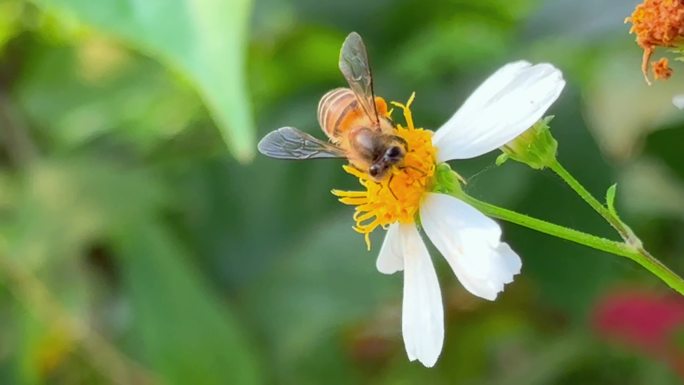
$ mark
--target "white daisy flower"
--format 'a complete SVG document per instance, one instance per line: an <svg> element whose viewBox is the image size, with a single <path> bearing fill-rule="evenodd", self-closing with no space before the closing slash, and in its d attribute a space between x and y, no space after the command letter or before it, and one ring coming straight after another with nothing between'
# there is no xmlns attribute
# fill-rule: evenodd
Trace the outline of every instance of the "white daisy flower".
<svg viewBox="0 0 684 385"><path fill-rule="evenodd" d="M560 94L565 84L561 71L549 64L532 64L520 61L505 65L486 80L444 125L435 132L414 127L409 107L398 104L404 111L407 127L397 126L397 134L406 140L408 151L402 167L396 167L388 178L379 183L354 167L344 166L347 172L359 178L366 191L333 191L343 203L356 206L355 218L357 231L367 236L378 226L386 228L387 232L377 260L377 269L382 273L389 274L404 271L402 332L407 354L411 361L417 360L427 367L433 367L441 353L444 337L444 320L442 300L437 277L427 248L419 232L419 226L446 260L461 284L474 295L492 301L521 269L521 258L501 238L501 226L468 204L450 195L435 192L435 171L438 164L452 160L473 158L497 149L520 135L541 118Z"/></svg>

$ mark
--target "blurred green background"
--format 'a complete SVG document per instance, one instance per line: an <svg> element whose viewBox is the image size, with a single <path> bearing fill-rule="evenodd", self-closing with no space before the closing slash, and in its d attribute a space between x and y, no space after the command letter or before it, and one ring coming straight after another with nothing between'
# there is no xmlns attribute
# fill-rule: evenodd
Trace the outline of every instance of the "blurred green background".
<svg viewBox="0 0 684 385"><path fill-rule="evenodd" d="M619 210L655 255L680 274L684 267L684 115L670 104L671 95L683 92L684 65L676 63L673 80L647 87L640 72L641 53L623 21L637 1L551 0L412 1L216 0L0 0L0 384L443 384L677 384L684 378L684 304L668 288L632 262L504 223L504 237L523 258L523 272L494 303L480 300L464 291L439 255L434 253L446 309L446 346L435 369L408 362L400 335L401 275L385 276L375 272L375 257L383 234L374 234L374 250L367 253L362 237L352 231L352 209L336 202L330 188L355 188L357 182L341 170L339 161L281 162L255 155L255 140L274 128L290 124L322 137L315 118L318 98L331 88L345 85L336 65L339 49L346 34L355 29L366 39L378 95L403 102L415 90L414 115L419 126L436 129L483 79L506 62L521 59L550 62L562 69L569 84L551 111L561 161L599 197L617 180ZM550 172L536 172L512 161L496 168L494 153L481 158L451 165L467 178L469 194L506 207L611 238L612 230ZM664 312L646 310L605 315L618 294L630 310L637 299ZM653 324L673 318L668 329ZM647 346L631 337L645 333Z"/></svg>

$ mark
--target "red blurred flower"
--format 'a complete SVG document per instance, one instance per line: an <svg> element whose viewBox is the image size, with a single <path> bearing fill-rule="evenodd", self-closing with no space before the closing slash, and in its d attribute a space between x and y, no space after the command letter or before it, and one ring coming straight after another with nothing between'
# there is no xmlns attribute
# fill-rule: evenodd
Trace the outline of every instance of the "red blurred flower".
<svg viewBox="0 0 684 385"><path fill-rule="evenodd" d="M678 333L684 332L684 298L672 295L667 295L646 291L622 291L607 295L601 299L594 309L592 323L598 334L605 338L622 343L664 360L673 366L679 375L684 378L684 344L678 343L676 337Z"/></svg>

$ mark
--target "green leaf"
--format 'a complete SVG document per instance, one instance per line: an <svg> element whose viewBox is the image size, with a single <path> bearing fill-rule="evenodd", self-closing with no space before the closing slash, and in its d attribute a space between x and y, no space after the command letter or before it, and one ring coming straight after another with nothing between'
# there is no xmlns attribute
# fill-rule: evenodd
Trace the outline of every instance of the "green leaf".
<svg viewBox="0 0 684 385"><path fill-rule="evenodd" d="M495 162L496 166L500 166L504 164L509 158L508 154L504 153L502 153L496 158Z"/></svg>
<svg viewBox="0 0 684 385"><path fill-rule="evenodd" d="M612 185L608 188L606 195L606 199L607 207L612 214L616 216L618 216L616 210L614 206L615 197L616 195L617 183Z"/></svg>
<svg viewBox="0 0 684 385"><path fill-rule="evenodd" d="M24 73L16 88L18 99L27 116L51 138L53 145L61 150L77 148L108 135L113 135L142 149L149 149L159 142L167 142L186 129L201 110L199 101L189 87L178 84L158 64L148 59L135 60L125 50L105 39L91 39L77 49L60 47L45 49L35 55L35 59ZM109 63L83 60L89 51L110 56Z"/></svg>
<svg viewBox="0 0 684 385"><path fill-rule="evenodd" d="M13 1L0 1L0 49L4 47L6 43L18 33L20 32L20 14L21 16L22 3Z"/></svg>
<svg viewBox="0 0 684 385"><path fill-rule="evenodd" d="M79 20L119 39L181 72L191 81L211 112L227 144L237 158L243 161L251 159L255 149L254 125L246 84L245 67L246 35L252 0L232 0L228 1L214 0L197 1L187 0L149 0L145 1L105 0L95 2L87 0L34 0L39 4L67 19L74 17Z"/></svg>
<svg viewBox="0 0 684 385"><path fill-rule="evenodd" d="M226 384L248 385L261 383L256 359L240 324L228 313L227 309L205 285L198 274L186 262L189 258L170 235L160 225L149 223L131 224L120 231L115 242L122 267L125 287L131 302L133 332L130 341L136 352L141 352L143 361L169 384L219 385Z"/></svg>

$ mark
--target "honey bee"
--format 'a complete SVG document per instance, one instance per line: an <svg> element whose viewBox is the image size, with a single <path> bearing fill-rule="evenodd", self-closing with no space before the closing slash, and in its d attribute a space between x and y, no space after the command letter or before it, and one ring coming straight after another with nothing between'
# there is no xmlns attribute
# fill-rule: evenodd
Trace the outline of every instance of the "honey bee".
<svg viewBox="0 0 684 385"><path fill-rule="evenodd" d="M261 153L272 158L287 159L346 158L354 167L365 172L378 182L383 178L389 169L403 160L407 150L407 142L396 134L396 129L387 115L387 105L383 98L374 96L372 74L369 66L366 48L360 35L353 31L346 38L341 49L338 67L349 84L349 88L339 88L331 90L322 97L318 106L318 121L329 142L323 141L293 127L282 127L267 134L258 144L258 148Z"/></svg>

